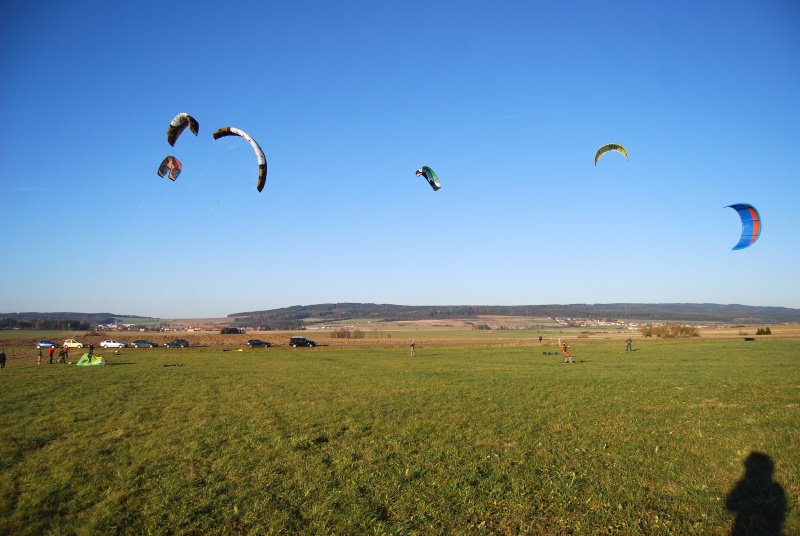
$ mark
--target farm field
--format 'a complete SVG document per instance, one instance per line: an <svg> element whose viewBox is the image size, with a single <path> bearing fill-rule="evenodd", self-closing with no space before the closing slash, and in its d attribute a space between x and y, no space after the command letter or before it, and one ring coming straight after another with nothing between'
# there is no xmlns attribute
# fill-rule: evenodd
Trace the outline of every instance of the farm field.
<svg viewBox="0 0 800 536"><path fill-rule="evenodd" d="M575 365L563 365L554 347L518 344L417 343L417 358L410 358L405 343L377 347L333 344L306 350L281 347L237 352L216 347L103 351L108 367L33 366L31 348L11 345L12 363L0 375L0 534L172 533L433 534L446 533L553 534L730 534L735 524L766 522L790 535L800 532L800 340L784 336L744 342L735 330L729 338L658 341L637 339L634 352L625 352L620 340L575 340Z"/></svg>
<svg viewBox="0 0 800 536"><path fill-rule="evenodd" d="M297 331L249 331L243 334L221 335L218 331L178 331L156 332L120 331L96 332L64 331L0 330L0 345L13 361L31 361L35 356L34 342L41 339L50 339L58 343L67 338L75 338L86 344L96 344L105 339L116 339L126 343L143 338L162 344L176 338L187 339L191 345L222 348L247 347L247 339L260 338L284 346L292 335L306 336L324 345L373 346L403 346L413 340L430 344L453 345L465 344L538 346L540 335L545 345L556 346L559 338L567 340L571 345L592 342L620 345L627 337L632 337L635 343L657 344L660 339L643 337L639 331L615 326L575 327L552 329L495 329L485 330L468 328L463 320L446 321L408 321L399 323L385 322L350 321L345 329L362 331L364 339L341 339L333 337L335 330L341 327L333 324L330 329L311 328ZM741 340L746 336L755 337L760 325L736 326L720 326L698 328L699 340ZM770 339L800 339L800 324L771 325ZM509 317L503 320L494 319L493 324L513 324L528 320L523 317Z"/></svg>

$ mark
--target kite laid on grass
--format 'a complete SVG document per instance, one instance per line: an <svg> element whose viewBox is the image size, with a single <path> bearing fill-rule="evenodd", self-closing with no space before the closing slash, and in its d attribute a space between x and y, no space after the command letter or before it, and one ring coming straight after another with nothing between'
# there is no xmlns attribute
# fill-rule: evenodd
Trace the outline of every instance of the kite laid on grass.
<svg viewBox="0 0 800 536"><path fill-rule="evenodd" d="M441 188L441 186L438 177L434 171L428 166L424 166L416 171L416 176L422 176L425 178L435 192Z"/></svg>
<svg viewBox="0 0 800 536"><path fill-rule="evenodd" d="M214 140L228 136L240 136L249 142L256 154L258 160L259 170L257 186L257 190L261 192L265 185L267 173L267 163L263 151L257 142L245 132L239 129L232 127L226 127L216 130L213 134Z"/></svg>
<svg viewBox="0 0 800 536"><path fill-rule="evenodd" d="M596 167L601 156L610 151L614 151L618 152L624 156L628 161L629 157L627 150L621 145L613 143L609 143L602 146L597 150L594 159L594 163Z"/></svg>
<svg viewBox="0 0 800 536"><path fill-rule="evenodd" d="M725 207L735 209L741 218L742 228L742 233L739 242L731 250L738 250L746 248L754 244L759 237L761 232L761 221L760 216L757 210L754 206L744 203L739 203Z"/></svg>

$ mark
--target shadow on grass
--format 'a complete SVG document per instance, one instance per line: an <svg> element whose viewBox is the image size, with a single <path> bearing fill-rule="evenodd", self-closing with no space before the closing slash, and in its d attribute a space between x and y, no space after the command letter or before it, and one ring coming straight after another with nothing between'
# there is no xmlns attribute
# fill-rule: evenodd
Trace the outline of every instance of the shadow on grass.
<svg viewBox="0 0 800 536"><path fill-rule="evenodd" d="M762 535L767 536L779 536L783 534L782 529L786 512L787 501L783 488L773 479L774 463L768 455L760 452L752 452L744 462L745 473L726 497L726 508L735 515L735 521L730 536Z"/></svg>

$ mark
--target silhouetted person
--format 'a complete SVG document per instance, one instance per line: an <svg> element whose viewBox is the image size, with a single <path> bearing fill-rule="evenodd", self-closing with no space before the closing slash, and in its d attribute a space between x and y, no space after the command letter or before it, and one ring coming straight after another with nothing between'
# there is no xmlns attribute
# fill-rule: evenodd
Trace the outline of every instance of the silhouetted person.
<svg viewBox="0 0 800 536"><path fill-rule="evenodd" d="M6 364L6 355L2 349L0 349L0 370L4 369Z"/></svg>
<svg viewBox="0 0 800 536"><path fill-rule="evenodd" d="M633 342L631 338L628 338L626 341L626 351L633 351L632 345L632 341Z"/></svg>
<svg viewBox="0 0 800 536"><path fill-rule="evenodd" d="M726 499L726 508L737 516L730 536L746 536L750 535L767 536L781 536L784 519L786 512L786 499L785 492L779 484L773 481L774 464L770 457L760 452L752 452L744 462L745 472L743 477L729 493Z"/></svg>

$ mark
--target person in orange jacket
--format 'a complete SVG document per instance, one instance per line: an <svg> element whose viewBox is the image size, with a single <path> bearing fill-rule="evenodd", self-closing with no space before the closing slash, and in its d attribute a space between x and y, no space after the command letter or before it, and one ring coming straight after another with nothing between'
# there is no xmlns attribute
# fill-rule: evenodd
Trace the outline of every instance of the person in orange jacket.
<svg viewBox="0 0 800 536"><path fill-rule="evenodd" d="M574 363L574 362L569 351L569 344L568 346L566 342L563 342L561 347L562 353L565 359L564 359L563 363L570 363L570 364Z"/></svg>

